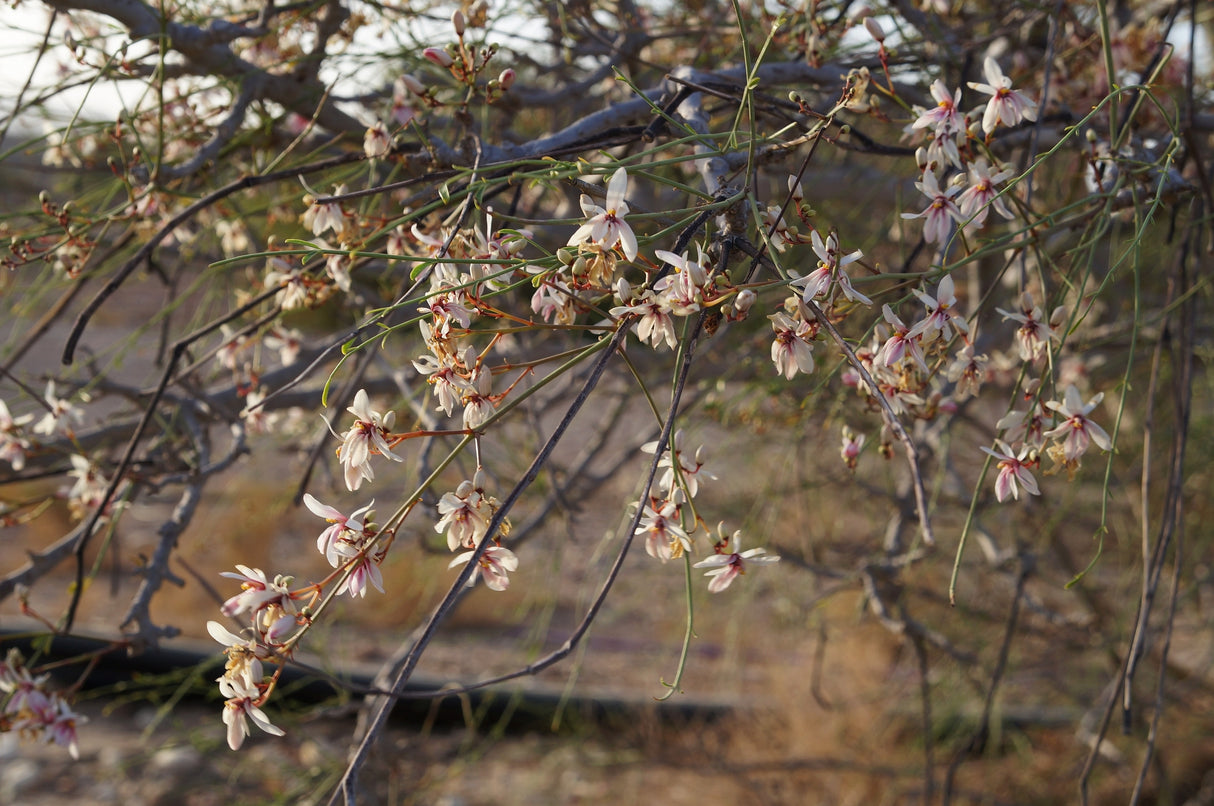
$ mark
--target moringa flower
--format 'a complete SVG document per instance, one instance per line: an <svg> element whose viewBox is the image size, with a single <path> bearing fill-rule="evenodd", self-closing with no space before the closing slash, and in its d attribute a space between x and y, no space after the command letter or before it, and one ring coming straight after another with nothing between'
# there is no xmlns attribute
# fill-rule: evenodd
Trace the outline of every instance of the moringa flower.
<svg viewBox="0 0 1214 806"><path fill-rule="evenodd" d="M735 550L727 554L723 553L715 554L694 564L693 568L709 568L705 575L712 578L708 586L709 593L718 593L727 589L736 577L745 573L746 564L770 564L779 562L780 557L767 554L764 548L756 548L740 552L740 532L735 532L730 541Z"/></svg>
<svg viewBox="0 0 1214 806"><path fill-rule="evenodd" d="M1091 442L1095 442L1102 450L1108 451L1112 449L1112 444L1108 433L1087 416L1103 400L1103 393L1098 394L1084 405L1078 390L1073 384L1067 388L1063 402L1049 401L1044 404L1059 414L1064 419L1057 427L1043 434L1048 438L1064 438L1064 455L1067 462L1077 461L1087 450Z"/></svg>
<svg viewBox="0 0 1214 806"><path fill-rule="evenodd" d="M989 55L984 62L984 74L988 83L968 82L969 87L992 96L988 102L983 116L982 125L984 131L989 135L998 125L1013 126L1023 120L1035 121L1037 117L1037 103L1031 100L1020 91L1011 89L1012 81L1004 75L996 60Z"/></svg>
<svg viewBox="0 0 1214 806"><path fill-rule="evenodd" d="M996 440L996 451L982 445L981 450L998 460L999 472L996 479L995 489L997 501L1004 502L1009 496L1014 500L1018 500L1019 493L1018 486L1022 486L1028 494L1039 495L1039 489L1036 481L1028 467L1036 462L1030 459L1032 451L1028 445L1024 445L1017 455L1003 440Z"/></svg>
<svg viewBox="0 0 1214 806"><path fill-rule="evenodd" d="M403 461L401 457L392 453L386 438L390 434L395 418L395 412L391 411L382 414L370 408L369 396L363 388L355 394L353 405L346 409L356 417L355 423L340 436L342 444L338 451L344 470L345 481L349 490L354 491L360 487L363 480L375 480L370 460L372 454L377 453L397 462Z"/></svg>
<svg viewBox="0 0 1214 806"><path fill-rule="evenodd" d="M478 560L478 566L467 582L467 587L472 587L479 577L484 579L487 588L496 591L505 591L509 585L508 574L517 570L518 560L516 555L504 547L493 545L488 547ZM449 564L449 568L468 563L475 553L474 549L456 556Z"/></svg>
<svg viewBox="0 0 1214 806"><path fill-rule="evenodd" d="M581 197L581 207L589 219L569 238L568 245L572 246L590 241L605 249L610 249L618 244L629 261L635 260L638 252L638 244L632 229L623 219L630 211L624 197L627 191L628 177L624 168L620 167L615 172L609 182L606 197L605 207L596 206L586 194Z"/></svg>
<svg viewBox="0 0 1214 806"><path fill-rule="evenodd" d="M257 705L262 694L257 687L249 685L245 680L239 677L232 678L225 675L217 679L221 692L227 699L224 706L223 721L228 727L227 736L229 747L233 750L238 750L250 732L246 719L251 719L255 725L263 731L278 736L284 735L284 731L273 725Z"/></svg>
<svg viewBox="0 0 1214 806"><path fill-rule="evenodd" d="M918 213L902 213L901 217L905 219L924 218L924 226L923 237L925 242L943 244L948 238L952 229L952 223L961 219L961 213L953 198L961 189L951 185L946 189L941 189L936 175L930 170L924 172L920 182L915 183L915 187L931 201L925 209Z"/></svg>

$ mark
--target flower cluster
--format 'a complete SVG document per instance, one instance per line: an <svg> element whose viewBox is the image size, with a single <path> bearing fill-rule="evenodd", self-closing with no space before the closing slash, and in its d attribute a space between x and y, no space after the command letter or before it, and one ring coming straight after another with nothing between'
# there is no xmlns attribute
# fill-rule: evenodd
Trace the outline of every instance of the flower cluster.
<svg viewBox="0 0 1214 806"><path fill-rule="evenodd" d="M0 709L0 732L16 731L21 737L65 746L73 759L79 759L77 727L88 720L73 711L68 701L59 693L47 687L49 675L34 676L26 665L24 659L16 649L11 649L0 663L0 698L2 702Z"/></svg>
<svg viewBox="0 0 1214 806"><path fill-rule="evenodd" d="M248 721L271 735L282 735L283 731L272 724L261 709L273 690L279 672L268 679L262 662L281 664L290 656L292 638L300 626L308 621L304 607L299 606L300 599L315 598L315 589L291 590L293 579L279 575L271 579L260 569L237 565L237 573L225 572L221 575L241 581L241 591L224 602L221 611L229 618L241 617L246 626L238 636L216 621L207 621L209 635L227 648L223 651L228 657L224 673L217 680L225 702L222 718L227 728L228 745L234 750L239 749L250 732Z"/></svg>
<svg viewBox="0 0 1214 806"><path fill-rule="evenodd" d="M916 153L922 178L914 185L928 200L927 206L919 213L903 213L905 219L921 218L924 222L923 238L926 242L945 246L958 224L973 229L982 228L991 208L1004 217L1011 218L1013 214L1000 195L999 185L1014 176L1012 171L991 163L985 156L975 155L975 147L983 147L998 126L1015 126L1023 120L1034 121L1037 117L1037 105L1022 92L1014 89L993 57L988 56L983 64L986 83L969 82L969 87L990 97L982 108L981 130L986 136L981 138L976 122L977 110L965 115L960 109L961 89L951 91L940 79L931 84L931 94L938 104L930 109L917 109L918 115L907 129L908 135L926 138L926 144Z"/></svg>
<svg viewBox="0 0 1214 806"><path fill-rule="evenodd" d="M479 467L473 479L463 481L454 492L445 493L437 504L439 518L434 528L437 533L446 535L449 551L460 552L447 567L453 568L471 561L488 533L489 526L499 506L496 498L484 492L484 471ZM501 545L500 538L509 533L509 521L503 521L493 539L493 544L485 548L477 560L477 565L467 584L472 587L479 578L484 580L486 587L495 591L505 591L509 585L509 574L517 570L519 561L514 553Z"/></svg>
<svg viewBox="0 0 1214 806"><path fill-rule="evenodd" d="M681 557L693 551L692 537L696 527L686 528L685 519L699 524L698 517L687 518L693 511L689 502L699 493L701 480L714 481L717 477L704 469L704 449L701 445L690 457L683 447L684 432L680 430L674 433L671 447L652 441L642 445L642 452L659 455L658 469L663 471L656 481L656 489L644 506L634 535L644 537L646 554L663 562ZM777 556L766 556L766 549L758 548L740 552L740 531L726 536L723 523L718 528L718 536L713 544L714 555L694 564L695 568L708 568L709 592L716 593L726 590L736 576L743 573L746 561L763 564L779 561Z"/></svg>
<svg viewBox="0 0 1214 806"><path fill-rule="evenodd" d="M996 500L1019 499L1019 487L1031 495L1039 495L1039 487L1030 469L1039 464L1042 453L1048 456L1056 463L1050 473L1063 468L1072 478L1080 464L1080 459L1093 443L1102 450L1112 451L1112 441L1108 433L1089 416L1103 400L1103 393L1097 394L1085 404L1077 387L1069 385L1062 400L1040 400L1026 411L1014 410L997 422L996 427L1004 432L1004 438L996 441L996 449L982 447L983 451L997 460L998 471L995 484ZM1030 386L1029 399L1033 398L1035 383Z"/></svg>

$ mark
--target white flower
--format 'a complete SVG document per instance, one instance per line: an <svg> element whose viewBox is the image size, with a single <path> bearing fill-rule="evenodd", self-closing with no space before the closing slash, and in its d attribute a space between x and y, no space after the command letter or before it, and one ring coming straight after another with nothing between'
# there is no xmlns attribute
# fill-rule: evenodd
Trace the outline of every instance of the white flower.
<svg viewBox="0 0 1214 806"><path fill-rule="evenodd" d="M690 551L691 545L689 537L678 522L678 505L672 501L665 501L658 510L646 504L641 521L635 531L636 535L646 535L646 550L649 555L663 561L681 557L685 551Z"/></svg>
<svg viewBox="0 0 1214 806"><path fill-rule="evenodd" d="M472 373L469 383L469 390L464 394L463 399L465 406L463 417L464 428L468 430L476 430L486 422L494 413L494 405L491 394L492 375L490 371L477 367Z"/></svg>
<svg viewBox="0 0 1214 806"><path fill-rule="evenodd" d="M768 555L763 547L740 552L740 533L736 531L730 540L735 550L728 554L721 553L713 555L693 565L694 568L709 568L705 576L712 578L707 589L714 594L726 590L737 576L744 574L746 565L751 564L771 564L780 561L779 556Z"/></svg>
<svg viewBox="0 0 1214 806"><path fill-rule="evenodd" d="M20 436L20 429L32 420L33 416L28 414L13 418L6 404L0 399L0 460L9 462L14 472L20 471L24 468L26 451L29 447L29 442Z"/></svg>
<svg viewBox="0 0 1214 806"><path fill-rule="evenodd" d="M912 129L932 128L937 133L949 137L964 130L962 116L957 107L961 99L961 92L960 88L950 94L946 85L939 79L935 79L930 88L930 92L937 102L937 106L922 112L912 124Z"/></svg>
<svg viewBox="0 0 1214 806"><path fill-rule="evenodd" d="M1059 414L1064 419L1057 427L1043 434L1048 438L1064 438L1064 455L1067 462L1077 461L1086 451L1092 441L1103 450L1108 451L1112 449L1111 440L1107 432L1088 417L1103 399L1103 393L1098 394L1084 405L1078 389L1072 384L1066 389L1064 402L1048 401L1045 405Z"/></svg>
<svg viewBox="0 0 1214 806"><path fill-rule="evenodd" d="M388 155L391 151L392 141L383 123L376 121L366 132L364 138L364 153L369 158L380 158Z"/></svg>
<svg viewBox="0 0 1214 806"><path fill-rule="evenodd" d="M569 238L568 245L576 245L590 241L605 249L610 249L618 244L629 261L635 260L638 252L637 240L631 228L623 219L630 211L625 199L627 191L628 179L625 168L621 167L616 170L608 184L605 207L596 206L585 194L581 199L581 207L589 219Z"/></svg>
<svg viewBox="0 0 1214 806"><path fill-rule="evenodd" d="M255 613L273 605L281 608L289 602L291 593L284 578L278 576L271 582L262 570L238 564L236 568L239 573L221 572L222 576L242 581L242 592L226 600L221 609L229 618L250 610Z"/></svg>
<svg viewBox="0 0 1214 806"><path fill-rule="evenodd" d="M474 481L464 480L454 493L445 493L438 503L437 508L441 517L434 527L438 534L446 533L449 550L454 551L461 547L474 549L481 541L487 532L492 512L491 504L476 487Z"/></svg>
<svg viewBox="0 0 1214 806"><path fill-rule="evenodd" d="M1022 120L1036 121L1037 117L1037 104L1020 91L1011 89L1012 84L1010 79L1004 75L997 62L993 57L987 56L984 62L984 74L988 83L969 82L968 87L993 96L988 102L983 116L982 125L985 132L989 134L999 125L1014 126Z"/></svg>
<svg viewBox="0 0 1214 806"><path fill-rule="evenodd" d="M655 295L651 290L646 289L631 304L612 308L609 313L615 317L636 316L635 333L642 342L651 344L656 350L664 343L672 351L677 345L678 341L674 326L672 313L668 301Z"/></svg>
<svg viewBox="0 0 1214 806"><path fill-rule="evenodd" d="M802 299L807 302L826 293L833 283L837 283L847 299L867 305L871 305L872 301L852 287L850 279L842 267L861 259L864 254L858 249L846 255L841 255L837 233L832 231L824 241L817 230L811 233L812 248L819 258L818 268L805 277L796 279L790 284L803 290Z"/></svg>
<svg viewBox="0 0 1214 806"><path fill-rule="evenodd" d="M337 568L350 553L339 548L343 543L347 546L353 544L356 552L363 542L365 529L363 518L374 505L374 501L346 516L334 507L322 503L310 494L305 494L302 501L313 514L326 520L330 524L317 539L317 549L333 567Z"/></svg>
<svg viewBox="0 0 1214 806"><path fill-rule="evenodd" d="M228 658L225 671L225 677L241 677L250 689L263 681L264 673L261 657L269 657L269 651L259 645L251 638L246 639L232 633L219 623L212 620L207 622L207 630L213 639L227 647L224 651Z"/></svg>
<svg viewBox="0 0 1214 806"><path fill-rule="evenodd" d="M263 282L266 288L280 287L274 299L283 310L292 310L305 307L308 299L308 285L301 268L295 267L282 257L270 257L267 261L267 272Z"/></svg>
<svg viewBox="0 0 1214 806"><path fill-rule="evenodd" d="M259 707L257 703L261 695L258 688L249 685L240 677L232 678L225 675L217 679L222 694L227 698L223 714L223 722L228 726L227 735L228 744L232 750L238 750L250 732L246 719L251 719L255 725L263 731L276 736L284 736L284 731L273 725Z"/></svg>
<svg viewBox="0 0 1214 806"><path fill-rule="evenodd" d="M955 308L957 302L954 290L954 283L951 275L945 275L939 283L935 298L915 288L913 292L927 308L928 316L911 328L908 335L912 337L921 337L924 343L929 344L939 336L948 341L952 336L950 324L962 333L969 333L969 327L965 319Z"/></svg>
<svg viewBox="0 0 1214 806"><path fill-rule="evenodd" d="M340 235L345 227L344 216L340 206L334 202L319 204L313 199L309 198L310 205L303 217L303 224L310 229L315 236L319 236L331 228L335 235ZM344 195L346 191L345 184L335 186L332 196L338 196Z"/></svg>
<svg viewBox="0 0 1214 806"><path fill-rule="evenodd" d="M57 398L55 391L55 382L51 379L47 384L44 398L49 410L33 428L35 433L51 436L57 433L70 436L72 432L72 424L80 422L83 418L83 412L66 398Z"/></svg>
<svg viewBox="0 0 1214 806"><path fill-rule="evenodd" d="M505 591L509 585L508 574L518 570L518 560L515 554L504 547L494 545L488 547L479 559L477 568L469 578L467 586L472 587L479 577L484 579L487 588L496 591ZM449 568L468 563L475 553L474 549L456 556L449 564Z"/></svg>
<svg viewBox="0 0 1214 806"><path fill-rule="evenodd" d="M992 206L1003 218L1011 219L1013 215L997 192L996 186L1015 174L1009 169L992 174L992 169L984 158L977 158L968 168L969 184L957 199L960 214L963 219L970 219L972 226L981 226L987 217L988 211Z"/></svg>
<svg viewBox="0 0 1214 806"><path fill-rule="evenodd" d="M382 414L370 408L369 398L365 390L361 389L356 393L353 405L346 409L356 417L355 423L339 437L344 441L338 452L344 469L345 481L349 490L356 491L364 480L374 480L374 474L370 460L372 454L377 453L397 462L404 461L392 452L386 438L391 432L395 417L393 410Z"/></svg>

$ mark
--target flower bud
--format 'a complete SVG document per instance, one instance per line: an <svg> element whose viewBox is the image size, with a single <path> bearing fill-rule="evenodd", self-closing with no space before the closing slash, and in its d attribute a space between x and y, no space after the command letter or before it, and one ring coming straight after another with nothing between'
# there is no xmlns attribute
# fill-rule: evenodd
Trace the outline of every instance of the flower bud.
<svg viewBox="0 0 1214 806"><path fill-rule="evenodd" d="M414 76L410 74L403 74L398 80L407 91L419 96L423 96L426 91L426 87Z"/></svg>
<svg viewBox="0 0 1214 806"><path fill-rule="evenodd" d="M734 309L739 319L745 317L757 299L757 294L751 289L747 288L742 290L738 293L734 302Z"/></svg>
<svg viewBox="0 0 1214 806"><path fill-rule="evenodd" d="M516 72L512 68L507 68L500 73L498 79L502 90L508 90L515 80L516 76Z"/></svg>
<svg viewBox="0 0 1214 806"><path fill-rule="evenodd" d="M617 280L615 287L615 292L616 296L623 305L629 304L633 297L633 293L630 285L625 278L621 277Z"/></svg>
<svg viewBox="0 0 1214 806"><path fill-rule="evenodd" d="M885 39L885 34L881 26L874 17L869 16L864 18L864 26L871 36L879 43L883 43Z"/></svg>
<svg viewBox="0 0 1214 806"><path fill-rule="evenodd" d="M1050 315L1049 323L1051 328L1058 328L1065 324L1067 317L1067 311L1066 306L1057 306Z"/></svg>
<svg viewBox="0 0 1214 806"><path fill-rule="evenodd" d="M461 10L457 9L451 14L451 22L457 37L463 37L466 25L465 17Z"/></svg>
<svg viewBox="0 0 1214 806"><path fill-rule="evenodd" d="M429 47L424 49L422 54L424 58L441 67L449 67L454 63L454 59L444 50L439 48Z"/></svg>

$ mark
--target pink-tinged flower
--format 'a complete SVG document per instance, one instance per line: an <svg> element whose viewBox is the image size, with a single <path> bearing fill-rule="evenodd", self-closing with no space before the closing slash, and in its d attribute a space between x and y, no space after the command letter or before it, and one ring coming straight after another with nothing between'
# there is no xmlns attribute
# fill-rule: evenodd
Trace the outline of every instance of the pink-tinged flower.
<svg viewBox="0 0 1214 806"><path fill-rule="evenodd" d="M424 58L440 67L449 68L454 64L454 58L443 49L434 47L428 47L423 50L422 54Z"/></svg>
<svg viewBox="0 0 1214 806"><path fill-rule="evenodd" d="M646 550L649 555L663 561L680 558L685 551L690 551L691 547L690 539L678 521L678 504L668 500L658 510L647 504L635 534L646 536Z"/></svg>
<svg viewBox="0 0 1214 806"><path fill-rule="evenodd" d="M819 258L818 268L805 277L795 279L790 285L802 289L802 299L807 302L827 293L836 282L847 299L867 305L871 305L873 301L853 289L849 276L841 268L864 257L862 251L856 250L846 255L841 255L837 234L833 230L824 241L816 229L811 234L812 248Z"/></svg>
<svg viewBox="0 0 1214 806"><path fill-rule="evenodd" d="M806 321L795 321L781 312L769 316L775 335L771 349L771 357L777 373L790 380L799 372L807 375L812 373L815 366L812 354L813 329Z"/></svg>
<svg viewBox="0 0 1214 806"><path fill-rule="evenodd" d="M581 207L589 219L569 238L568 245L576 245L590 241L605 249L610 249L618 244L629 262L635 260L638 252L638 244L632 229L623 219L630 211L625 199L628 182L627 172L621 167L616 170L608 184L605 207L596 206L585 194L581 198Z"/></svg>
<svg viewBox="0 0 1214 806"><path fill-rule="evenodd" d="M953 185L943 190L939 186L937 177L933 172L928 171L923 174L920 182L915 183L915 187L931 201L924 210L917 214L901 213L903 219L924 218L924 240L928 243L944 243L948 238L952 230L952 223L961 219L960 210L952 198L961 190Z"/></svg>
<svg viewBox="0 0 1214 806"><path fill-rule="evenodd" d="M268 608L284 610L293 607L287 578L278 576L271 582L262 570L240 565L236 565L238 573L220 572L222 576L242 581L242 592L226 600L221 609L226 616L232 617L247 611L258 612Z"/></svg>
<svg viewBox="0 0 1214 806"><path fill-rule="evenodd" d="M335 595L349 594L352 598L365 597L369 585L374 587L379 593L384 593L382 574L375 558L364 550L349 559L352 564L350 571L337 589Z"/></svg>
<svg viewBox="0 0 1214 806"><path fill-rule="evenodd" d="M532 297L531 304L532 310L546 321L565 325L572 324L577 315L576 296L567 283L555 276L548 276L540 281Z"/></svg>
<svg viewBox="0 0 1214 806"><path fill-rule="evenodd" d="M841 457L849 469L855 469L858 459L866 440L866 435L862 433L858 434L845 424L842 431L842 442L840 452Z"/></svg>
<svg viewBox="0 0 1214 806"><path fill-rule="evenodd" d="M715 554L693 565L694 568L710 568L704 575L711 578L708 587L709 592L718 593L727 589L736 577L745 573L747 565L759 565L776 563L781 559L777 556L768 555L765 549L760 547L740 552L740 533L735 532L730 541L735 550L728 554Z"/></svg>
<svg viewBox="0 0 1214 806"><path fill-rule="evenodd" d="M997 62L993 57L988 56L984 62L984 74L988 83L969 82L968 87L993 96L988 102L982 120L983 130L989 135L998 125L1013 126L1023 120L1035 121L1037 117L1037 104L1020 91L1011 89L1012 81L1004 75Z"/></svg>
<svg viewBox="0 0 1214 806"><path fill-rule="evenodd" d="M1022 446L1019 454L1015 454L1005 441L996 440L996 451L982 445L981 450L998 460L998 473L995 485L996 498L1001 503L1009 497L1018 501L1019 487L1023 487L1026 493L1039 496L1038 484L1029 469L1037 460L1025 461L1031 454L1031 448L1026 445Z"/></svg>
<svg viewBox="0 0 1214 806"><path fill-rule="evenodd" d="M68 703L59 694L52 694L53 709L46 715L47 719L44 726L48 740L54 743L66 748L73 759L79 760L79 753L77 731L77 725L87 722L86 718L72 711Z"/></svg>
<svg viewBox="0 0 1214 806"><path fill-rule="evenodd" d="M505 591L509 585L508 574L518 570L518 560L515 554L504 547L494 545L488 547L479 559L477 568L469 578L467 586L472 587L478 578L482 578L489 589L496 591ZM458 555L449 564L449 568L468 563L476 552L472 550Z"/></svg>
<svg viewBox="0 0 1214 806"><path fill-rule="evenodd" d="M889 304L883 304L883 316L894 332L884 343L880 351L874 359L876 363L888 367L897 367L905 356L910 356L925 374L929 372L921 347L919 338L893 311Z"/></svg>
<svg viewBox="0 0 1214 806"><path fill-rule="evenodd" d="M434 321L434 328L443 336L448 336L453 322L462 328L466 329L470 326L474 312L467 304L467 298L464 291L441 286L433 290L425 301L425 305L418 308L419 312L432 314Z"/></svg>
<svg viewBox="0 0 1214 806"><path fill-rule="evenodd" d="M1084 405L1078 389L1073 385L1067 387L1064 402L1048 401L1045 405L1056 412L1064 419L1058 426L1043 435L1047 438L1064 438L1064 455L1067 462L1077 461L1086 451L1092 441L1103 450L1108 451L1112 449L1111 439L1105 430L1090 419L1087 415L1096 408L1103 399L1103 393L1098 394Z"/></svg>
<svg viewBox="0 0 1214 806"><path fill-rule="evenodd" d="M985 159L979 158L969 165L968 174L969 184L957 199L960 216L974 226L979 227L983 224L991 206L1004 218L1011 219L1014 215L998 194L997 185L1014 175L1014 171L1008 169L992 174L991 168Z"/></svg>
<svg viewBox="0 0 1214 806"><path fill-rule="evenodd" d="M11 650L4 662L0 662L0 692L10 695L3 703L3 714L7 716L18 716L26 712L37 713L48 713L52 706L50 696L44 687L50 675L32 676L19 655L14 655L15 650Z"/></svg>
<svg viewBox="0 0 1214 806"><path fill-rule="evenodd" d="M951 275L945 275L939 283L935 298L915 288L913 292L925 306L927 310L927 317L915 325L909 332L909 336L921 336L924 343L929 344L940 336L947 342L952 336L950 325L962 333L969 333L969 326L965 319L955 308L957 302L954 290L954 283Z"/></svg>
<svg viewBox="0 0 1214 806"><path fill-rule="evenodd" d="M249 432L259 434L272 432L279 416L277 413L269 411L264 405L266 397L265 391L259 387L248 392L245 398L245 408L241 411L240 416L245 422Z"/></svg>
<svg viewBox="0 0 1214 806"><path fill-rule="evenodd" d="M462 547L474 549L481 542L487 531L494 510L473 481L464 480L454 493L445 493L436 506L441 517L434 527L438 534L446 533L448 546L452 552Z"/></svg>
<svg viewBox="0 0 1214 806"><path fill-rule="evenodd" d="M449 417L453 412L454 408L464 395L471 391L471 387L467 380L458 374L454 367L442 364L437 356L430 354L424 354L412 360L414 368L422 375L426 377L426 382L431 385L438 405L435 410L443 410Z"/></svg>
<svg viewBox="0 0 1214 806"><path fill-rule="evenodd" d="M344 215L339 204L335 202L318 204L314 198L308 197L309 206L303 217L303 224L312 231L313 235L318 236L331 229L335 235L340 235L345 227ZM345 194L346 188L344 184L336 185L332 195L339 196Z"/></svg>
<svg viewBox="0 0 1214 806"><path fill-rule="evenodd" d="M376 121L366 132L364 138L364 153L369 158L380 158L388 155L391 151L392 141L383 122Z"/></svg>
<svg viewBox="0 0 1214 806"><path fill-rule="evenodd" d="M686 316L699 310L702 302L704 289L709 285L709 272L703 265L707 258L697 246L699 253L699 262L664 250L655 250L656 257L674 267L675 273L662 278L654 285L654 289L663 295L675 315Z"/></svg>
<svg viewBox="0 0 1214 806"><path fill-rule="evenodd" d="M937 106L923 112L912 124L912 129L932 128L937 134L950 137L964 130L963 116L958 109L962 93L959 88L951 94L942 80L938 79L931 84L930 91L937 102Z"/></svg>
<svg viewBox="0 0 1214 806"><path fill-rule="evenodd" d="M255 686L250 686L240 677L232 678L225 675L217 679L221 693L226 699L223 715L223 721L227 727L227 738L229 746L234 751L239 749L250 732L246 719L250 720L261 730L272 735L283 736L285 732L272 724L258 705L261 695L260 690Z"/></svg>
<svg viewBox="0 0 1214 806"><path fill-rule="evenodd" d="M362 516L366 515L373 505L374 501L346 516L334 507L323 504L310 494L305 494L302 501L313 514L326 520L330 524L317 539L317 549L333 567L338 567L343 562L343 552L338 548L343 542L347 544L354 543L361 545L365 528Z"/></svg>
<svg viewBox="0 0 1214 806"><path fill-rule="evenodd" d="M1007 320L1012 320L1021 323L1015 335L1021 361L1036 361L1042 357L1052 341L1058 338L1056 331L1047 323L1042 309L1034 304L1031 294L1025 292L1021 299L1021 313L1010 312L1000 308L995 309Z"/></svg>
<svg viewBox="0 0 1214 806"><path fill-rule="evenodd" d="M338 452L343 466L345 481L349 490L354 491L360 487L363 480L375 480L370 460L371 455L377 453L397 462L404 461L392 452L386 440L394 424L395 414L392 410L382 414L370 408L369 397L365 390L361 389L356 393L353 405L346 410L355 415L356 422L340 436L343 442Z"/></svg>
<svg viewBox="0 0 1214 806"><path fill-rule="evenodd" d="M634 327L637 337L644 343L648 343L657 350L664 342L668 348L673 350L677 345L677 336L674 326L672 313L667 301L657 296L649 289L645 289L638 298L628 305L613 307L610 311L611 315L618 318L629 316L638 317Z"/></svg>

